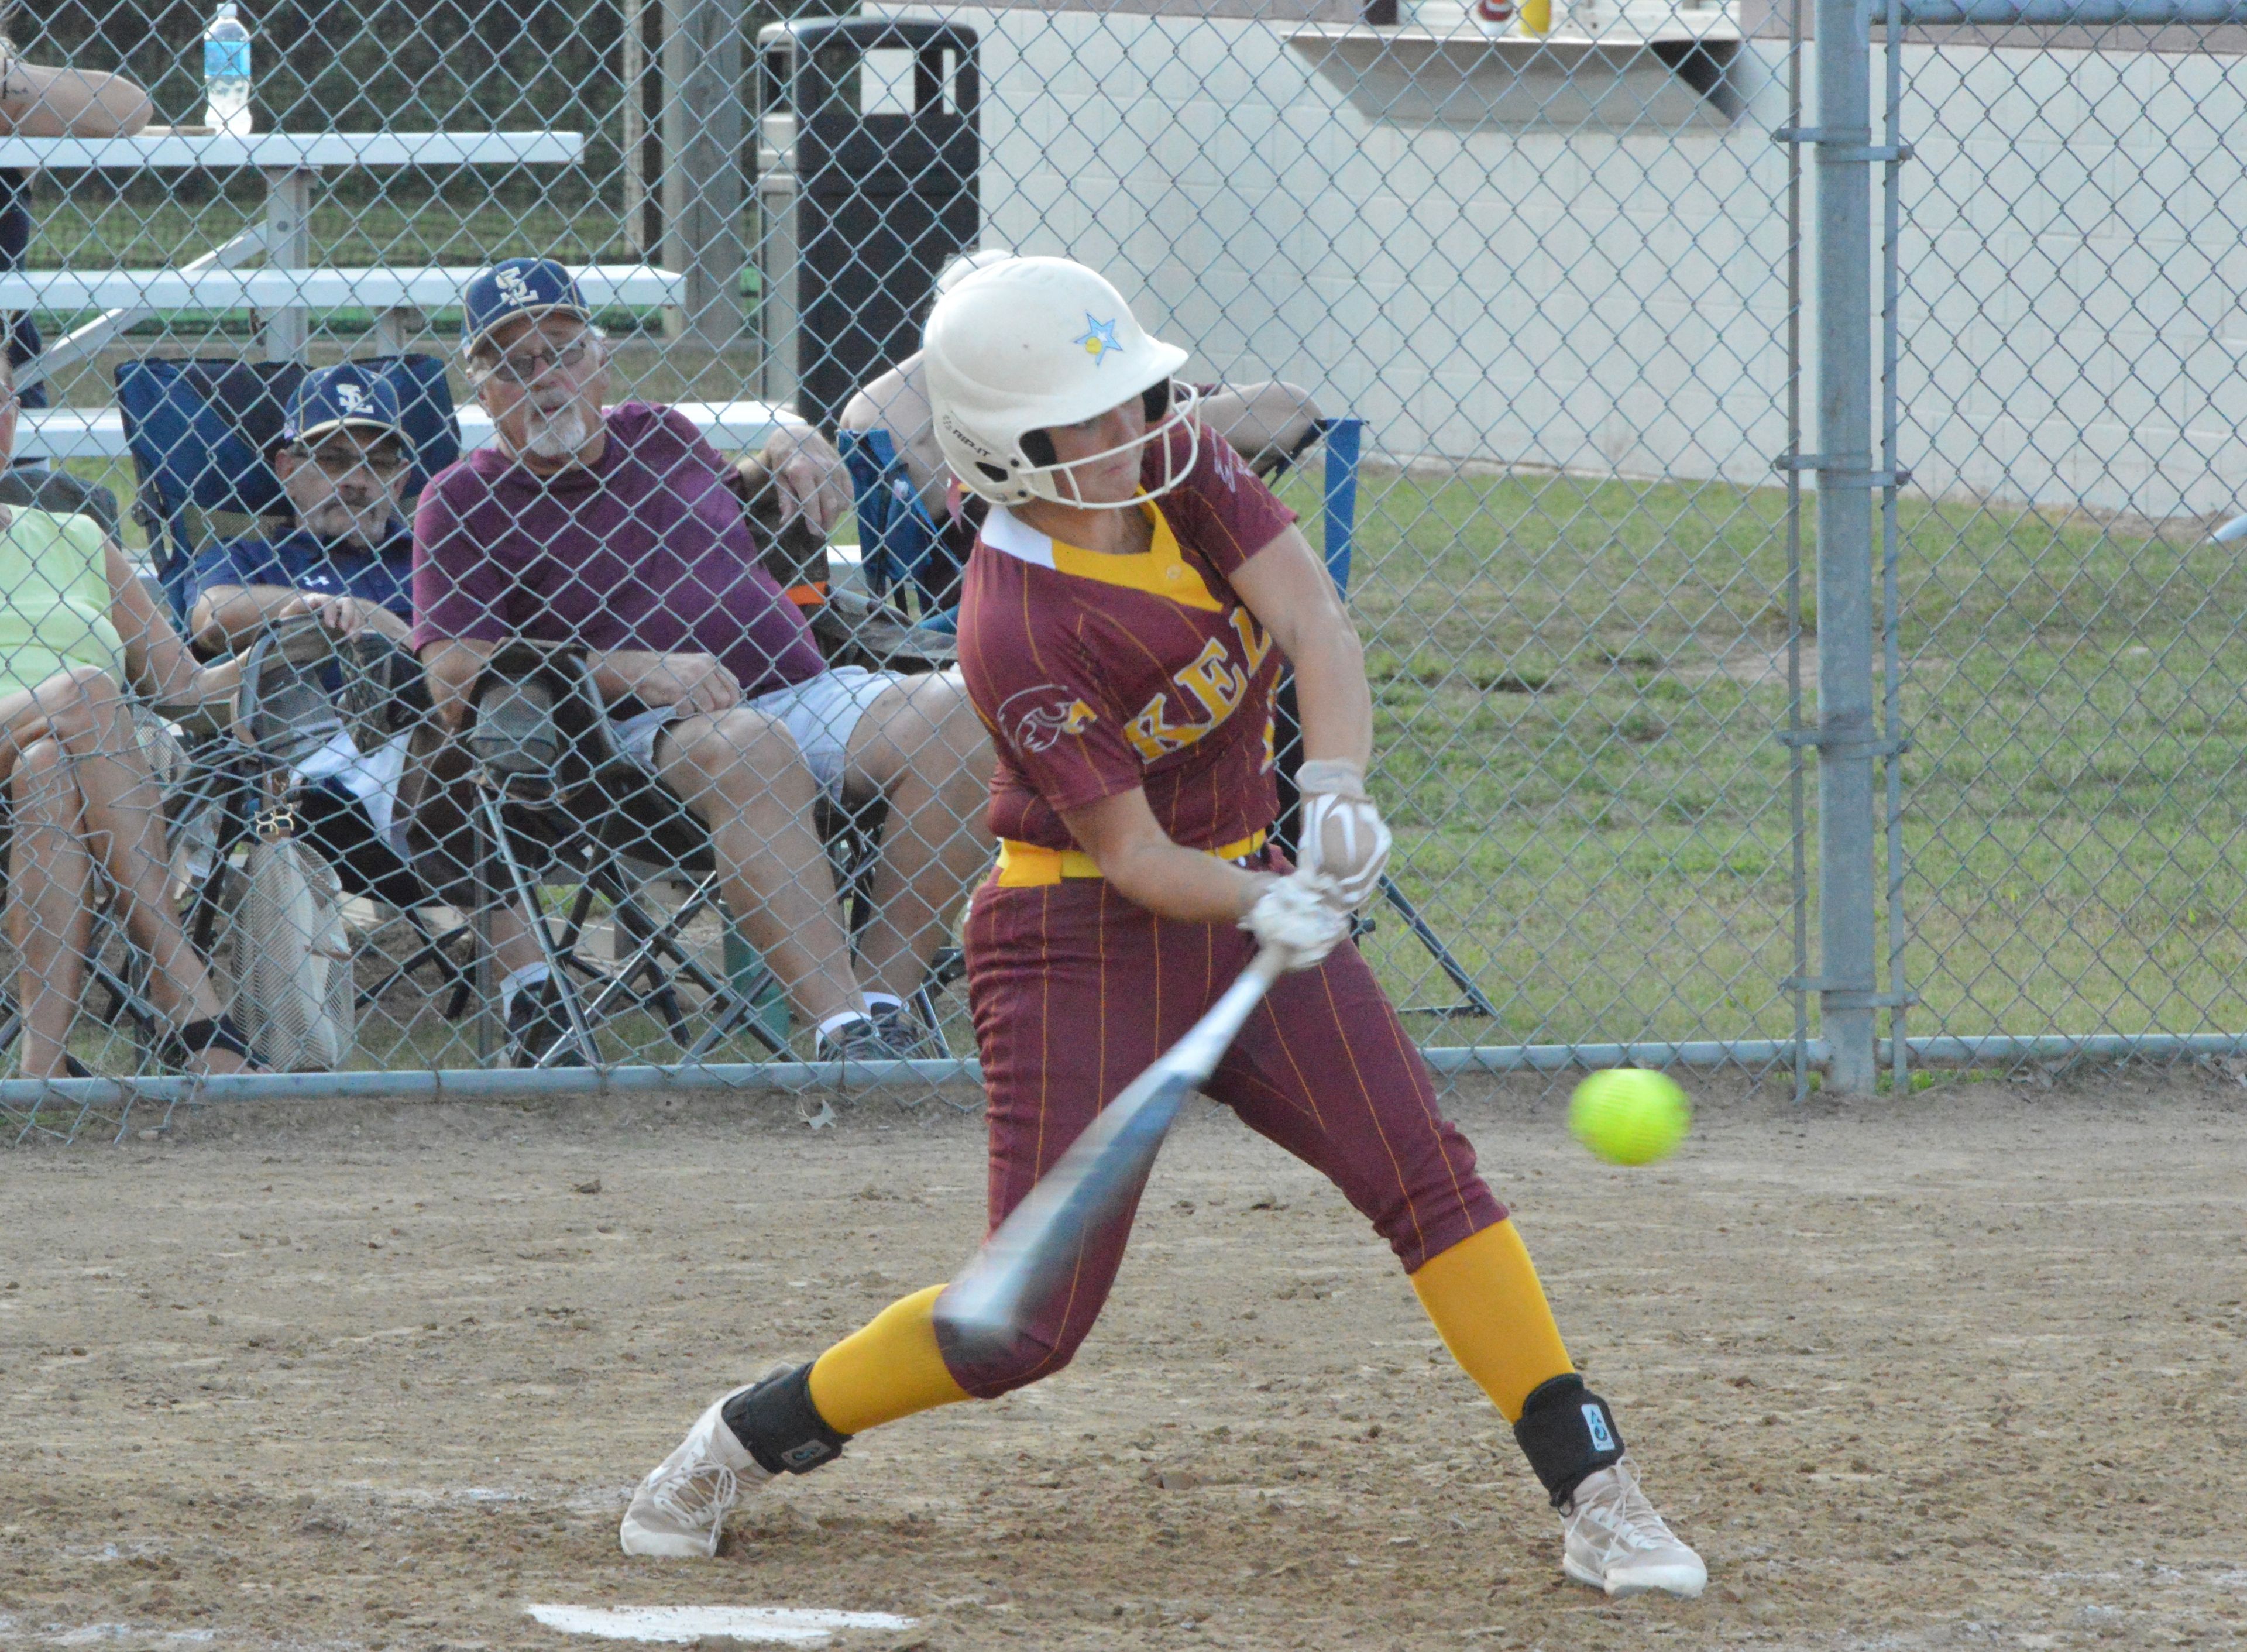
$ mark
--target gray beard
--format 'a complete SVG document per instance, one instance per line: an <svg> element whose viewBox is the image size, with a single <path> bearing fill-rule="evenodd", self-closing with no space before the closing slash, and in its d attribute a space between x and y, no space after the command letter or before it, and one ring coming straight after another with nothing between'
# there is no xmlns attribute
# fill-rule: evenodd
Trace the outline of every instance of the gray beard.
<svg viewBox="0 0 2247 1652"><path fill-rule="evenodd" d="M580 401L573 401L552 413L544 413L534 407L529 410L523 451L526 455L550 461L567 459L586 445L594 433L594 418Z"/></svg>
<svg viewBox="0 0 2247 1652"><path fill-rule="evenodd" d="M317 521L309 523L321 537L357 543L371 549L379 545L388 532L393 512L387 501L362 511L354 509L338 502L316 514Z"/></svg>

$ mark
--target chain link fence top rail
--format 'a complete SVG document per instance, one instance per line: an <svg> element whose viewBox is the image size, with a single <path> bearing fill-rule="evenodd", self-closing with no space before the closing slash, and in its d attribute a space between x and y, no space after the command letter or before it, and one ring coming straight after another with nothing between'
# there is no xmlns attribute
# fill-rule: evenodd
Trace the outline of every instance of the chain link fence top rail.
<svg viewBox="0 0 2247 1652"><path fill-rule="evenodd" d="M1349 591L1376 701L1376 790L1398 835L1394 891L1360 942L1424 1044L1503 1050L1699 1043L1768 1061L1796 1035L1794 920L1816 862L1789 790L1790 669L1792 546L1816 550L1773 459L1790 449L1793 236L1786 20L1726 7L1579 1L1492 37L1442 0L1372 22L1337 2L1132 10L869 8L838 34L715 0L666 4L252 9L253 136L1 151L29 229L21 302L45 338L17 447L119 500L126 553L160 573L167 535L274 543L322 521L267 461L301 368L380 358L402 409L427 406L396 475L288 442L299 488L414 490L458 447L475 453L548 362L460 352L464 276L505 257L551 257L576 272L601 331L605 399L680 406L632 427L750 461L798 408L821 427L765 503L826 479L830 546L768 533L782 584L827 585L823 644L831 663L942 665L940 589L880 597L882 503L946 502L900 428L901 468L858 486L823 468L849 393L910 352L936 269L968 246L1074 256L1110 275L1151 331L1185 345L1252 461L1316 421L1357 421L1354 464L1338 424L1273 482L1319 544L1354 481ZM1914 976L1937 1032L2235 1026L2224 749L2229 555L2200 544L2231 446L2220 227L2239 211L2208 165L2237 119L2229 58L2141 50L2066 54L1943 39L1912 56L1904 438L1918 480L1903 509ZM589 1044L604 1069L806 1073L824 1000L804 984L843 918L828 892L860 873L858 977L920 1001L909 1054L941 1062L973 1053L951 952L960 887L984 865L975 725L940 706L907 755L919 788L886 823L792 802L790 877L750 889L705 829L602 854L476 829L479 793L459 792L475 875L540 906L546 938L493 950L425 838L404 840L420 904L272 843L331 806L402 824L338 774L286 821L272 811L325 702L362 757L384 742L376 707L414 678L368 644L331 659L302 637L266 642L256 727L182 713L189 677L135 682L164 791L173 911L219 1002L287 1000L302 1064L444 1089L520 1083L501 1005L524 946L570 954L542 1048ZM97 1074L155 1074L179 1007L146 961L171 944L103 867L83 903L17 907L96 959L69 1050ZM123 71L171 123L201 118L201 11L116 5L17 17L23 59ZM175 499L126 446L171 409L236 490ZM257 943L290 927L355 991L252 986ZM504 581L527 577L498 542L551 529L491 458L468 465L506 520L476 519ZM587 685L543 659L516 671L567 718ZM688 800L739 815L729 766L713 760ZM17 549L33 608L53 603L53 560ZM706 638L708 596L678 584L670 617Z"/></svg>

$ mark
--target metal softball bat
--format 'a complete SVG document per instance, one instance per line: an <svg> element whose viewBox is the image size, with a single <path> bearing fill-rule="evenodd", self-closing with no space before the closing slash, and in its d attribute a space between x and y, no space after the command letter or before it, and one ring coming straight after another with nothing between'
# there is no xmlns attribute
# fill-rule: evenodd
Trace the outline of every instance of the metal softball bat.
<svg viewBox="0 0 2247 1652"><path fill-rule="evenodd" d="M1281 953L1262 950L1192 1029L1121 1092L1059 1157L941 1294L932 1313L940 1336L967 1352L1005 1349L1048 1296L1071 1277L1083 1239L1120 1213L1136 1196L1188 1093L1207 1079L1247 1019L1283 970Z"/></svg>

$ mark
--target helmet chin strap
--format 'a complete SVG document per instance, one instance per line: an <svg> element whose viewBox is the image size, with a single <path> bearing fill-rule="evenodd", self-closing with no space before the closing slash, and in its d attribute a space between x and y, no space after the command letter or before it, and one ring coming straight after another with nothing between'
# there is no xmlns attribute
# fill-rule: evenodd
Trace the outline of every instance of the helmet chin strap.
<svg viewBox="0 0 2247 1652"><path fill-rule="evenodd" d="M1035 497L1069 509L1091 511L1133 509L1175 488L1192 471L1199 457L1200 427L1192 417L1200 400L1199 392L1190 388L1173 405L1170 413L1162 422L1131 441L1077 460L1031 468L1022 474L1022 483ZM1183 425L1189 435L1189 444L1181 461L1172 460L1159 487L1144 488L1122 500L1087 500L1079 494L1073 473L1078 468L1130 453L1143 453L1151 443L1162 442L1167 455L1170 433Z"/></svg>

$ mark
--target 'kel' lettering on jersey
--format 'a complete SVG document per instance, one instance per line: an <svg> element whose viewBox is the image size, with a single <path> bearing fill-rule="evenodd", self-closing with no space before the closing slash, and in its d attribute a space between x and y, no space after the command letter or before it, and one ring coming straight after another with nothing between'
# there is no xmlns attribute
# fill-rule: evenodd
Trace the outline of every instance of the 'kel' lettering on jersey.
<svg viewBox="0 0 2247 1652"><path fill-rule="evenodd" d="M1118 557L1057 543L1001 509L991 511L969 560L960 613L960 661L968 690L997 747L989 824L998 835L1057 849L1075 846L1061 816L1141 786L1158 822L1177 843L1205 850L1236 842L1267 827L1277 813L1271 695L1281 665L1268 637L1232 589L1231 575L1295 519L1216 435L1203 430L1197 464L1179 486L1146 506L1154 539L1149 552Z"/></svg>

